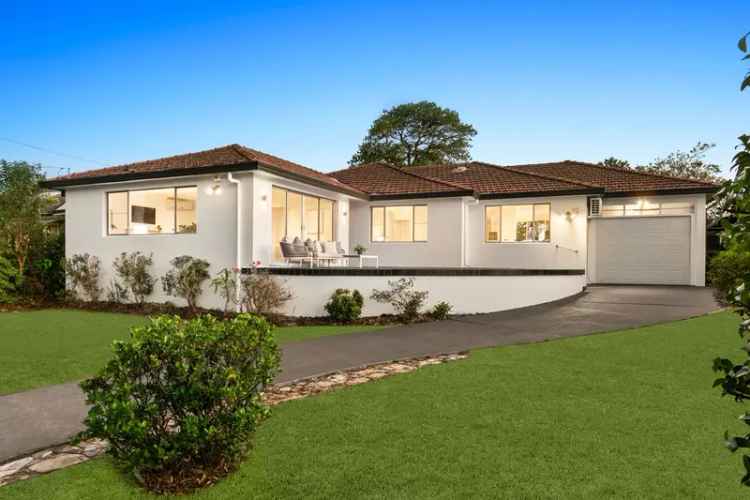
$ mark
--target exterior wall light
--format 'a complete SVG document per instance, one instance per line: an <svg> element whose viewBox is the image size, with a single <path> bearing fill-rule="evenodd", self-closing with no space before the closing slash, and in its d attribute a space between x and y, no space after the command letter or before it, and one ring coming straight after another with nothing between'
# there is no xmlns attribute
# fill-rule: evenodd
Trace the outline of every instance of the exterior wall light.
<svg viewBox="0 0 750 500"><path fill-rule="evenodd" d="M216 175L213 179L212 184L206 187L205 192L208 196L217 195L221 195L222 193L221 177Z"/></svg>
<svg viewBox="0 0 750 500"><path fill-rule="evenodd" d="M565 217L568 222L573 222L578 214L579 213L579 209L575 208L576 209L568 210L565 213Z"/></svg>

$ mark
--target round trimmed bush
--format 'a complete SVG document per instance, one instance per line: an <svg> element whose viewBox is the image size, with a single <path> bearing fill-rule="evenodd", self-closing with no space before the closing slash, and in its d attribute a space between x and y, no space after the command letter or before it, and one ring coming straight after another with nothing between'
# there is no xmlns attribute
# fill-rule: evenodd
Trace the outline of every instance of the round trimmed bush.
<svg viewBox="0 0 750 500"><path fill-rule="evenodd" d="M337 289L331 296L329 302L324 306L329 316L333 321L346 323L351 322L359 318L361 314L364 300L359 291L355 290L353 292L347 289Z"/></svg>
<svg viewBox="0 0 750 500"><path fill-rule="evenodd" d="M132 328L129 342L114 342L115 356L97 376L81 384L91 408L85 420L87 428L79 438L103 438L109 441L111 455L134 474L147 489L158 492L184 492L210 484L230 472L247 453L256 427L269 413L261 398L261 390L271 382L278 369L280 357L269 323L255 315L241 314L231 320L221 321L208 314L188 321L175 316L156 317L144 326Z"/></svg>

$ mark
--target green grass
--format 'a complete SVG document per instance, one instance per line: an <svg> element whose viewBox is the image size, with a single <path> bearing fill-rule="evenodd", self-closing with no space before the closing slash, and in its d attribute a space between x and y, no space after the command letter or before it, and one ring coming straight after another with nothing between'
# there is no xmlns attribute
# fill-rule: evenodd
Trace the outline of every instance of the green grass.
<svg viewBox="0 0 750 500"><path fill-rule="evenodd" d="M264 498L451 498L474 497L531 498L742 498L750 492L738 484L742 468L739 455L731 455L722 445L722 432L746 429L736 418L743 408L712 389L711 359L718 355L740 356L736 317L726 312L690 320L630 331L476 351L468 360L424 368L415 372L280 405L257 433L254 451L236 474L190 498L205 499ZM2 488L3 499L134 499L148 496L114 470L109 459L105 458Z"/></svg>
<svg viewBox="0 0 750 500"><path fill-rule="evenodd" d="M6 394L23 390L82 379L95 373L110 358L112 341L127 339L130 327L146 322L143 316L72 310L47 310L0 313L0 394ZM324 336L379 329L375 326L313 326L309 327L282 327L275 330L279 342L284 343Z"/></svg>

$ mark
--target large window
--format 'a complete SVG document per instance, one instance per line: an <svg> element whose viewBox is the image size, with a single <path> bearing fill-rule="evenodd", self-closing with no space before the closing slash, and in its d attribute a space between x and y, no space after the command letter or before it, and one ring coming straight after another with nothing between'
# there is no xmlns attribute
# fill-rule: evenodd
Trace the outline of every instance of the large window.
<svg viewBox="0 0 750 500"><path fill-rule="evenodd" d="M606 200L601 212L602 216L619 217L625 216L672 215L685 215L693 213L693 204L688 202L671 202L663 203L653 202L643 199L636 200L614 201Z"/></svg>
<svg viewBox="0 0 750 500"><path fill-rule="evenodd" d="M299 237L303 240L307 239L323 241L334 241L335 201L303 194L277 187L273 187L272 196L272 232L274 243L274 260L281 260L281 253L278 243L285 237L289 240Z"/></svg>
<svg viewBox="0 0 750 500"><path fill-rule="evenodd" d="M371 241L376 242L422 242L427 241L427 206L423 205L414 206L399 206L371 207Z"/></svg>
<svg viewBox="0 0 750 500"><path fill-rule="evenodd" d="M197 187L193 186L183 187L124 191L107 193L107 233L111 235L195 233L197 229L196 204L197 200Z"/></svg>
<svg viewBox="0 0 750 500"><path fill-rule="evenodd" d="M490 242L549 242L551 237L550 224L550 204L529 204L527 205L513 205L491 206L485 207L485 241Z"/></svg>

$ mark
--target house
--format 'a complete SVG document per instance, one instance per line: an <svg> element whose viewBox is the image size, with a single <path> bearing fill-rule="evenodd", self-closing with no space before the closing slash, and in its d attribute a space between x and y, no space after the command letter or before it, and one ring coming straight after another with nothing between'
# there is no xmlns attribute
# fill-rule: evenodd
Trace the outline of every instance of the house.
<svg viewBox="0 0 750 500"><path fill-rule="evenodd" d="M186 254L209 260L213 271L257 263L285 279L295 295L286 313L321 316L323 303L336 287L358 288L366 295L396 276L413 276L421 287L430 290L432 301L449 300L459 313L499 310L555 300L577 293L587 284L603 283L705 286L705 214L707 197L718 189L714 184L572 161L529 165L500 166L481 162L399 168L377 162L326 174L244 146L230 145L210 150L66 175L45 182L45 187L65 191L66 254L88 253L101 258L105 283L111 279L111 262L122 252L154 253L154 274L164 275L173 257ZM360 244L379 259L380 269L323 268L313 269L284 266L279 243L285 237L340 242L349 249ZM388 312L383 305L367 304L366 313ZM217 306L221 300L206 292L204 304ZM168 300L159 289L153 300Z"/></svg>

